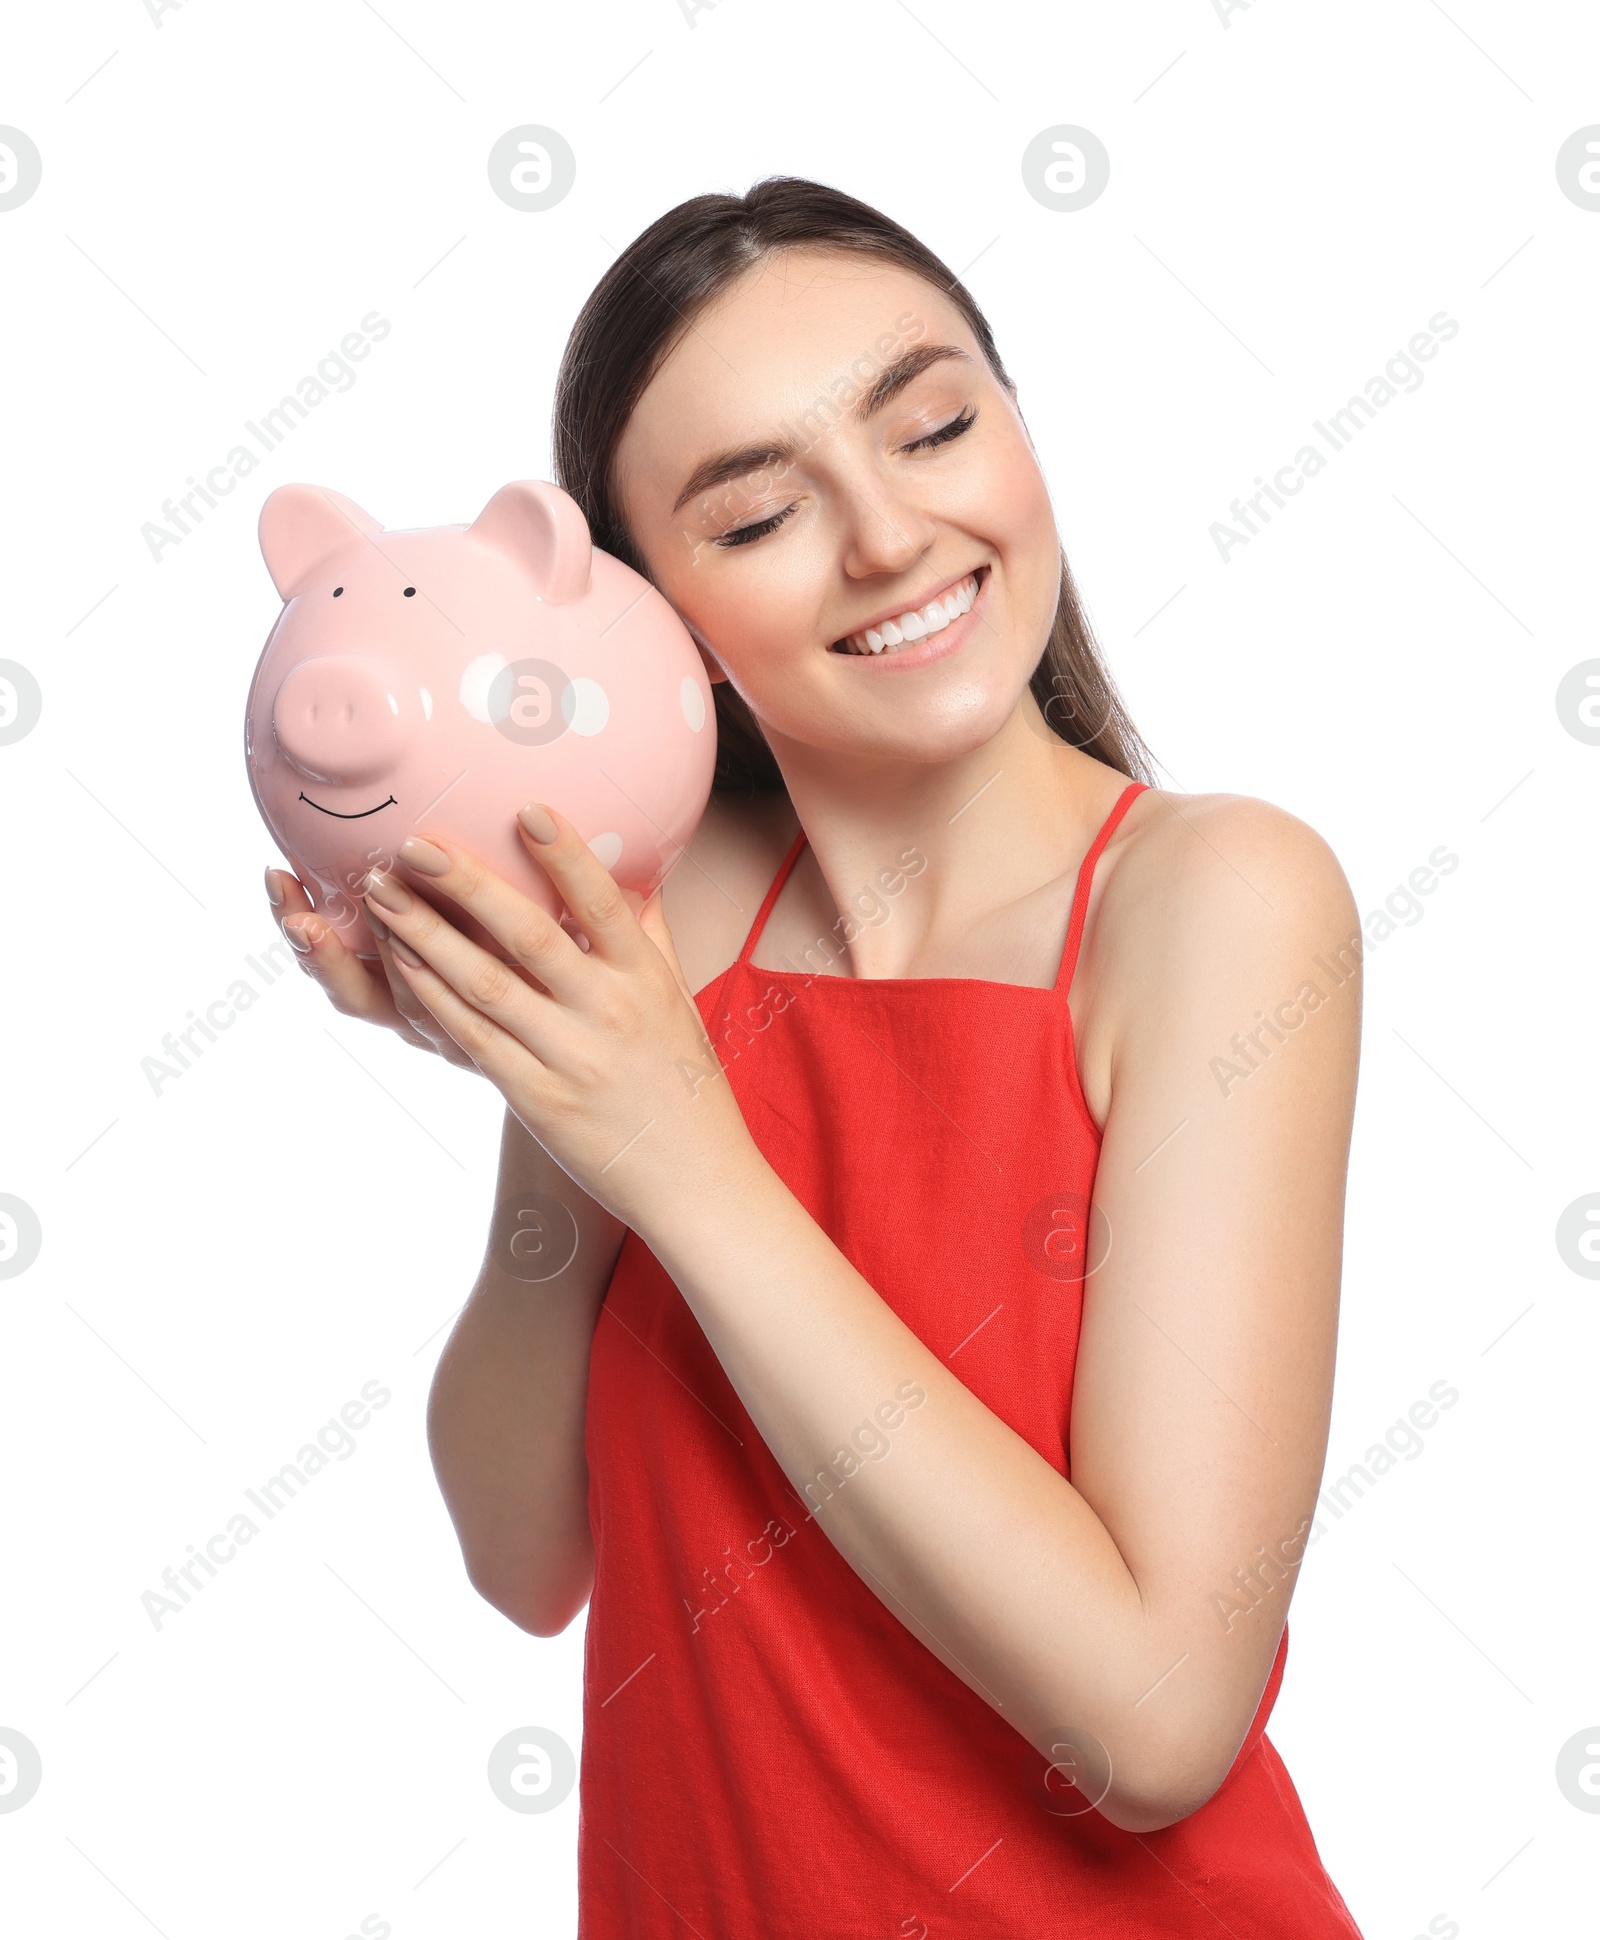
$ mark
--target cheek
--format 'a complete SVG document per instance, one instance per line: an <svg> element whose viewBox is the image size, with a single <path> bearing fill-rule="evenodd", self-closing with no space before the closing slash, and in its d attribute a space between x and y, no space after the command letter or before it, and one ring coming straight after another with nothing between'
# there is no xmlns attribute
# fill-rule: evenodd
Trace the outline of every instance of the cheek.
<svg viewBox="0 0 1600 1940"><path fill-rule="evenodd" d="M998 542L1020 551L1032 551L1042 546L1053 553L1056 544L1053 515L1046 484L1030 451L1020 439L995 447L995 461L983 468L981 501L989 527Z"/></svg>
<svg viewBox="0 0 1600 1940"><path fill-rule="evenodd" d="M792 547L783 555L745 561L737 572L721 575L721 584L685 587L685 597L702 631L715 643L719 658L739 687L746 684L747 670L756 670L763 688L784 680L784 669L804 657L813 644L813 629L821 598L818 586L809 582L799 568L809 563L802 548Z"/></svg>
<svg viewBox="0 0 1600 1940"><path fill-rule="evenodd" d="M1024 446L1014 461L1002 467L992 480L990 526L1002 551L1019 621L1024 631L1048 625L1058 602L1062 570L1062 548L1046 483L1030 453Z"/></svg>
<svg viewBox="0 0 1600 1940"><path fill-rule="evenodd" d="M937 495L927 508L993 548L1001 556L1008 580L1019 595L1040 572L1055 585L1059 547L1047 485L1034 456L1019 428L995 427L971 452L961 470L940 481Z"/></svg>

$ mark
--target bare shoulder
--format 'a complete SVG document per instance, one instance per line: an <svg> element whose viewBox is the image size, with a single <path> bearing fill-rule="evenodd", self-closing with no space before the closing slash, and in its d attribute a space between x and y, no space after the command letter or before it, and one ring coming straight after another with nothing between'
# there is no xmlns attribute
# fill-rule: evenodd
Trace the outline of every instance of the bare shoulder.
<svg viewBox="0 0 1600 1940"><path fill-rule="evenodd" d="M798 819L785 791L771 790L748 796L712 796L699 825L662 885L662 905L689 988L699 992L735 960L765 893L798 829Z"/></svg>
<svg viewBox="0 0 1600 1940"><path fill-rule="evenodd" d="M1292 813L1255 797L1227 794L1188 795L1152 789L1135 801L1104 856L1082 962L1081 1047L1085 1093L1098 1120L1109 1103L1112 1073L1140 1043L1172 1049L1179 1036L1250 1022L1257 1010L1292 995L1323 963L1341 963L1354 982L1362 949L1358 912L1345 873L1326 838Z"/></svg>
<svg viewBox="0 0 1600 1940"><path fill-rule="evenodd" d="M1120 929L1144 911L1166 923L1175 916L1202 924L1227 926L1241 916L1280 912L1285 923L1321 917L1340 922L1347 912L1354 918L1354 902L1342 868L1328 842L1311 826L1285 810L1257 798L1231 794L1189 795L1150 789L1127 816L1105 891L1106 927Z"/></svg>

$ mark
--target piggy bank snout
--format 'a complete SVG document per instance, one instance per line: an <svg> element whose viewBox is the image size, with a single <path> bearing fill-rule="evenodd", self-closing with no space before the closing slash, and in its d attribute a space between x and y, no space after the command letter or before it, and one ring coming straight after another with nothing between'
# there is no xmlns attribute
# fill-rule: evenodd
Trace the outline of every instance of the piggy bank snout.
<svg viewBox="0 0 1600 1940"><path fill-rule="evenodd" d="M395 766L407 733L400 698L404 688L395 671L374 656L343 655L318 658L294 666L280 685L271 710L276 741L289 761L309 776L328 783L356 784L376 780Z"/></svg>

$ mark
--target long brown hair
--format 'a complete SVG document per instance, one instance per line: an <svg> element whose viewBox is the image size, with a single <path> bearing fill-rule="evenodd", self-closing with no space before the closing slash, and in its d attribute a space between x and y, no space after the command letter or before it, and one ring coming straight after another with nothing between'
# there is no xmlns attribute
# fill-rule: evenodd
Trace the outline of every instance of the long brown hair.
<svg viewBox="0 0 1600 1940"><path fill-rule="evenodd" d="M552 440L554 479L583 509L595 544L649 577L643 559L621 520L613 485L614 454L633 410L656 371L700 311L764 256L788 248L818 248L876 258L903 268L937 288L960 312L998 380L1015 399L1016 387L1001 363L988 322L966 288L928 248L893 220L843 192L803 178L774 175L757 183L744 197L712 192L683 202L653 222L619 255L590 294L569 337L556 382ZM1030 686L1045 719L1059 737L1134 779L1155 782L1154 760L1130 720L1087 622L1063 551L1058 606ZM714 684L719 741L714 787L721 792L783 788L782 774L752 713L729 681Z"/></svg>

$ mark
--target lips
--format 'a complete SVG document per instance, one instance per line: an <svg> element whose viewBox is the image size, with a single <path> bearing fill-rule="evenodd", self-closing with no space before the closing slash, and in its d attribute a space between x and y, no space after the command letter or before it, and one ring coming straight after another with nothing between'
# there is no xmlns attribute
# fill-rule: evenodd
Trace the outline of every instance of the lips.
<svg viewBox="0 0 1600 1940"><path fill-rule="evenodd" d="M860 655L892 654L948 627L969 611L988 570L987 566L947 583L930 600L880 619L832 644L831 651L847 654Z"/></svg>

